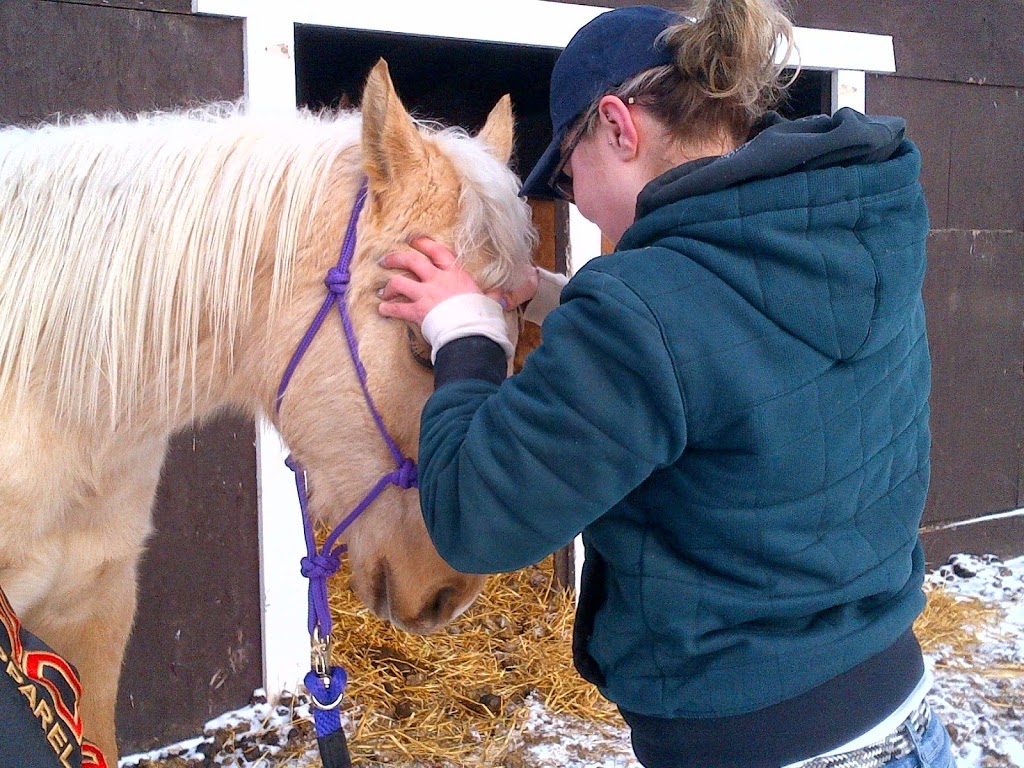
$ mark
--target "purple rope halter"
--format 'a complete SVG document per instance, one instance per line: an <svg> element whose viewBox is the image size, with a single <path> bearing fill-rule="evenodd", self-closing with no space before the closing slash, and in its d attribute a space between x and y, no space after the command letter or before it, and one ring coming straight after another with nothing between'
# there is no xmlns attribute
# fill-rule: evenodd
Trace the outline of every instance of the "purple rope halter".
<svg viewBox="0 0 1024 768"><path fill-rule="evenodd" d="M333 306L337 306L351 357L368 407L382 437L396 465L393 471L383 476L358 505L333 529L318 552L308 509L308 493L303 467L289 455L285 463L295 474L297 493L302 514L307 554L301 561L301 572L309 581L309 602L308 627L311 637L313 671L307 677L307 686L317 702L321 690L327 701L336 696L334 703L325 705L322 700L315 706L322 710L318 715L326 714L323 710L336 709L344 690L344 670L338 667L332 675L330 659L330 637L332 622L327 600L327 579L340 568L340 555L346 548L344 544L336 544L337 540L359 515L363 513L389 484L403 489L418 488L416 464L404 455L388 431L369 391L366 372L358 353L358 345L345 299L351 278L350 267L356 244L358 219L367 196L367 183L364 178L356 197L337 265L329 270L324 281L327 288L327 295L319 311L300 342L284 373L276 396L275 411L279 413L286 389L299 363ZM317 719L318 733L321 725Z"/></svg>

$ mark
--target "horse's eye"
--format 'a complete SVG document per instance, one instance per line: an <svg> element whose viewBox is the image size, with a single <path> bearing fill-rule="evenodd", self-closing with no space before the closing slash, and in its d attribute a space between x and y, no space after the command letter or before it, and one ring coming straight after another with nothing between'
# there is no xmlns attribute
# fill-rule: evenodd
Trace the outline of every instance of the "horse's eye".
<svg viewBox="0 0 1024 768"><path fill-rule="evenodd" d="M431 348L419 332L410 325L407 328L407 335L410 351L414 361L421 366L429 370L433 370L433 364L431 360Z"/></svg>

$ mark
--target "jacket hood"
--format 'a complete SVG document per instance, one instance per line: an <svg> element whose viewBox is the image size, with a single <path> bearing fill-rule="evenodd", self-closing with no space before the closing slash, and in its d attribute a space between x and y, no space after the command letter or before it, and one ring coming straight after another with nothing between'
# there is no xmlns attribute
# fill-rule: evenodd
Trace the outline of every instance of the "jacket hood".
<svg viewBox="0 0 1024 768"><path fill-rule="evenodd" d="M897 336L906 315L900 310L919 296L924 274L928 216L919 182L920 153L904 136L905 124L900 118L866 116L846 108L831 116L818 116L792 121L771 114L758 134L731 154L681 165L650 182L638 197L636 222L621 238L617 251L654 246L668 247L699 263L780 327L834 360L850 360L876 351Z"/></svg>

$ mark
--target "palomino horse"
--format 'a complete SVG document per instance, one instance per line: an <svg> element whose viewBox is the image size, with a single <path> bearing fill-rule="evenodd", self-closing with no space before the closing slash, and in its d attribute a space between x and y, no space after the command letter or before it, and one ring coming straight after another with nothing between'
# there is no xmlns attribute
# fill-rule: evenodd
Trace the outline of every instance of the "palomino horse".
<svg viewBox="0 0 1024 768"><path fill-rule="evenodd" d="M499 101L478 136L415 122L401 105L382 60L368 77L360 113L255 117L234 106L145 116L93 118L29 130L0 130L0 516L0 584L27 627L76 665L84 683L81 718L87 734L116 765L114 714L119 670L135 612L137 563L151 529L151 509L169 435L195 420L222 409L269 416L309 475L313 518L336 524L394 466L365 402L336 314L328 318L295 372L278 415L274 396L289 359L324 297L324 276L334 263L361 179L369 181L347 299L372 397L403 454L416 458L420 410L432 389L432 375L415 359L407 325L378 316L376 293L389 278L378 259L426 232L451 244L484 287L511 287L524 277L535 237L516 179L508 167L514 129L508 96ZM434 551L422 522L416 491L391 486L346 533L355 592L376 613L411 631L430 632L466 609L481 589L484 577L455 573Z"/></svg>

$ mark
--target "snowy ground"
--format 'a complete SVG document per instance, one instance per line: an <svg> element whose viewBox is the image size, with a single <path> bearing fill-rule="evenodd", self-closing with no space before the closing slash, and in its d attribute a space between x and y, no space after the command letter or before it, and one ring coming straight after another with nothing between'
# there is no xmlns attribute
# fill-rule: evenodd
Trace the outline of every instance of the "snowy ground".
<svg viewBox="0 0 1024 768"><path fill-rule="evenodd" d="M930 575L929 583L942 585L950 595L976 599L993 608L991 619L966 628L979 642L975 645L938 645L927 652L927 662L935 672L936 686L930 699L954 737L960 768L1024 768L1024 557L1005 563L991 557L982 558L960 555ZM196 768L216 765L238 768L310 767L319 765L308 719L308 708L300 697L276 706L258 700L251 706L210 723L204 735L156 753L126 757L119 763L124 768ZM525 725L512 739L516 747L501 759L501 768L639 768L631 753L626 730L552 715L538 701L531 701ZM424 758L387 764L395 768L448 768L441 763Z"/></svg>
<svg viewBox="0 0 1024 768"><path fill-rule="evenodd" d="M932 699L936 710L947 724L954 739L960 768L1024 768L1024 614L1024 557L1005 563L991 557L982 559L957 556L931 576L933 581L940 582L952 593L979 600L999 610L992 624L978 629L979 645L965 654L946 648L927 655L935 671L936 685Z"/></svg>

